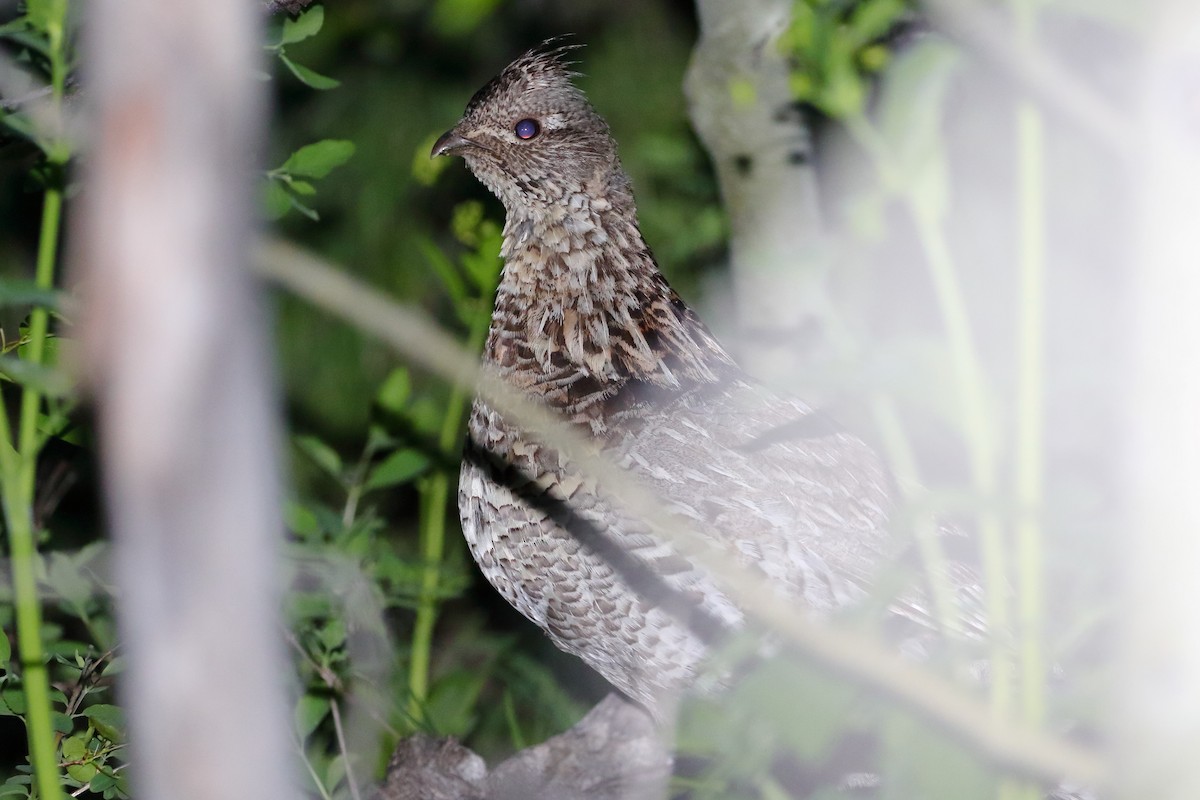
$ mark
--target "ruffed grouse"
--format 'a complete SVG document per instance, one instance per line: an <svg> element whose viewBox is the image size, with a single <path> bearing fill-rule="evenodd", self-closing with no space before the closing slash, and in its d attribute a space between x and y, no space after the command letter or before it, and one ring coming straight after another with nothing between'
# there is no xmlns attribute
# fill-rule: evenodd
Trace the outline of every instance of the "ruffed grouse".
<svg viewBox="0 0 1200 800"><path fill-rule="evenodd" d="M769 580L784 601L820 615L859 597L888 546L889 482L880 460L862 441L827 424L798 400L778 396L747 377L663 277L639 230L634 200L607 125L571 81L573 74L561 49L535 49L516 60L472 98L461 120L436 142L432 155L458 155L505 206L503 270L483 359L513 385L570 421L693 530ZM487 578L512 605L543 629L560 648L581 658L617 687L654 711L690 683L708 648L701 618L735 628L742 614L703 571L676 552L548 447L535 445L482 400L474 402L458 495L461 521L470 549ZM694 605L697 615L681 614L620 561L650 573L660 590Z"/></svg>

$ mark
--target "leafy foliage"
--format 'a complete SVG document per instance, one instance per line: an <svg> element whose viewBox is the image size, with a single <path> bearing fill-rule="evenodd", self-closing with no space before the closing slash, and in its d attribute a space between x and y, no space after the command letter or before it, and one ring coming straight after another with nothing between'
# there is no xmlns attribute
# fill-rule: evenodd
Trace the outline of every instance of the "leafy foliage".
<svg viewBox="0 0 1200 800"><path fill-rule="evenodd" d="M269 219L278 219L293 208L314 222L320 219L317 212L303 203L299 198L315 196L317 190L310 180L324 178L334 169L346 163L353 155L355 148L353 142L342 140L324 140L299 148L280 166L268 172L264 203Z"/></svg>
<svg viewBox="0 0 1200 800"><path fill-rule="evenodd" d="M328 90L340 87L340 82L297 63L287 54L286 47L307 40L319 33L324 24L324 6L316 5L304 11L296 19L287 18L268 36L267 50L275 54L279 61L303 84L316 90Z"/></svg>

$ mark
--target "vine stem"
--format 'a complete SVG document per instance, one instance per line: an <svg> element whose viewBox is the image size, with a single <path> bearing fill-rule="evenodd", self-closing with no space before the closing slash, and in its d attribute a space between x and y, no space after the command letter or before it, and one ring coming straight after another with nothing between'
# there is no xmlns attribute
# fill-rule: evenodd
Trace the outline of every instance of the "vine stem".
<svg viewBox="0 0 1200 800"><path fill-rule="evenodd" d="M1017 371L1014 468L1015 542L1018 574L1020 705L1025 724L1039 729L1045 722L1046 669L1043 648L1043 628L1045 587L1043 534L1040 522L1044 500L1045 294L1046 244L1044 166L1044 129L1041 114L1028 98L1019 101L1016 117L1018 192L1018 248ZM1028 51L1034 44L1037 0L1014 0L1019 52ZM1022 800L1036 800L1041 794L1036 786L1026 784L1021 791Z"/></svg>
<svg viewBox="0 0 1200 800"><path fill-rule="evenodd" d="M937 218L915 198L910 195L908 201L919 239L925 252L947 335L953 368L957 379L972 481L981 506L977 515L978 532L982 548L988 622L992 634L989 655L992 712L996 717L1009 718L1013 709L1013 666L1006 633L1011 630L1008 594L1008 558L1002 521L995 507L999 485L997 440L989 409L984 373L972 333L966 304L942 226Z"/></svg>
<svg viewBox="0 0 1200 800"><path fill-rule="evenodd" d="M412 719L427 722L424 709L428 695L433 636L439 608L439 582L445 551L447 507L449 500L451 475L443 469L421 481L420 556L424 565L413 632L409 673L409 714ZM454 456L466 408L467 391L457 384L452 390L439 434L438 445L442 455ZM468 339L472 353L481 348L491 318L486 309L482 308L472 321Z"/></svg>
<svg viewBox="0 0 1200 800"><path fill-rule="evenodd" d="M0 407L0 449L4 450L2 491L8 529L15 608L18 651L22 668L30 758L39 797L43 800L58 800L62 795L52 720L48 670L41 634L42 615L37 589L38 560L33 517L34 481L38 446L36 421L41 402L41 393L27 385L23 390L20 417L15 451L6 412ZM59 189L47 189L44 199L35 281L39 288L51 288L62 212L62 195ZM48 311L39 306L32 311L27 358L31 363L41 364L44 356L48 325Z"/></svg>
<svg viewBox="0 0 1200 800"><path fill-rule="evenodd" d="M888 145L867 119L860 117L846 119L847 128L873 158L886 186L897 187L907 208L926 259L950 352L950 360L956 381L972 484L981 504L977 516L978 535L981 543L988 624L992 632L989 656L991 675L990 707L994 718L1007 719L1013 714L1015 673L1006 632L1012 630L1008 593L1008 558L1003 520L995 507L999 491L999 442L988 395L985 372L976 345L965 298L937 205L922 201L920 190L901 180Z"/></svg>
<svg viewBox="0 0 1200 800"><path fill-rule="evenodd" d="M23 386L15 445L5 406L0 402L0 483L8 531L15 609L18 653L22 668L29 756L38 797L42 800L60 800L63 796L59 770L45 649L41 638L42 612L37 588L38 564L33 510L37 457L40 446L37 423L43 394L31 384ZM55 173L69 161L69 146L63 136L61 112L66 80L65 33L67 1L50 4L46 26L52 99L57 113L55 130L47 151L52 181L58 179ZM61 224L63 200L62 189L52 184L45 190L35 272L35 286L47 290L52 288ZM49 324L49 311L42 305L31 310L28 344L23 359L39 367L43 363Z"/></svg>

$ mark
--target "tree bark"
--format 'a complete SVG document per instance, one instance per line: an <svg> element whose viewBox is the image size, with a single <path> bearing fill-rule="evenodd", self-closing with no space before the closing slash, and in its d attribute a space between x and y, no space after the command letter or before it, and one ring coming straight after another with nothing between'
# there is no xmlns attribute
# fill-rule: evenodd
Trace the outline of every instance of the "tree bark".
<svg viewBox="0 0 1200 800"><path fill-rule="evenodd" d="M81 225L73 249L75 276L84 303L79 334L96 407L107 510L115 544L118 615L128 667L120 689L130 722L130 765L136 796L149 800L214 800L231 796L296 798L291 766L285 695L288 682L278 612L276 549L281 534L278 413L258 288L248 268L258 151L265 112L263 84L256 79L261 51L257 9L243 0L194 3L153 0L97 0L90 12L86 50L94 132L83 184Z"/></svg>
<svg viewBox="0 0 1200 800"><path fill-rule="evenodd" d="M828 306L820 214L810 132L791 96L789 67L774 45L791 20L792 0L696 0L701 32L685 82L693 124L713 160L731 225L730 264L740 335L735 344L741 364L756 377L787 386L798 368L824 355L823 317Z"/></svg>

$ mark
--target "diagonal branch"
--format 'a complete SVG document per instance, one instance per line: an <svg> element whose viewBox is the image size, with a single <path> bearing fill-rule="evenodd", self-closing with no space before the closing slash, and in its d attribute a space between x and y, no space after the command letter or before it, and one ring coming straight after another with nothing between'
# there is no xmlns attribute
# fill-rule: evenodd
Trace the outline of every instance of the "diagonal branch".
<svg viewBox="0 0 1200 800"><path fill-rule="evenodd" d="M746 613L779 635L800 653L835 674L857 682L957 736L960 740L1004 769L1051 784L1065 777L1096 787L1107 782L1106 769L1094 753L1038 731L993 718L986 705L862 635L816 623L780 602L778 596L749 572L697 537L689 536L683 523L665 512L661 502L552 413L530 402L491 371L480 370L474 358L420 311L397 304L297 247L277 241L264 244L257 253L260 272L286 289L384 341L412 363L458 385L472 386L507 418L521 424L527 436L551 446L621 500L623 505L672 542L672 546L707 569Z"/></svg>

